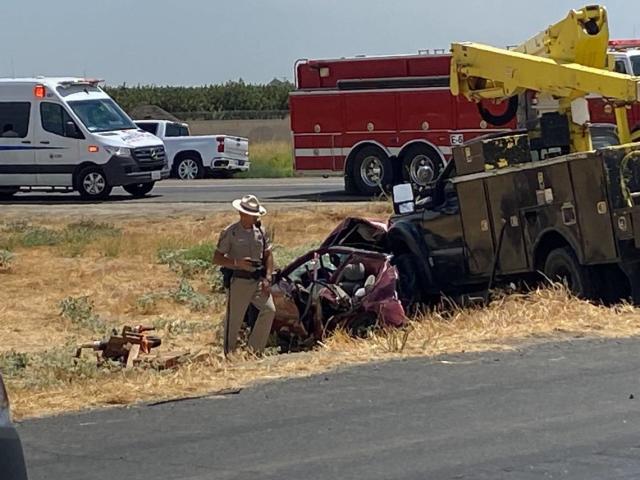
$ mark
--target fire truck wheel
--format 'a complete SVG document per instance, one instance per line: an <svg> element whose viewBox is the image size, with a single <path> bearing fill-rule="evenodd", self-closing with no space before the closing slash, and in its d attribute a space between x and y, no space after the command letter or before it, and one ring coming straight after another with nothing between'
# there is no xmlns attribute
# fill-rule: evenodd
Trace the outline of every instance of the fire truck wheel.
<svg viewBox="0 0 640 480"><path fill-rule="evenodd" d="M402 168L404 180L418 186L424 186L434 181L438 176L442 168L442 161L439 155L431 148L421 145L415 145L408 148L402 156Z"/></svg>
<svg viewBox="0 0 640 480"><path fill-rule="evenodd" d="M581 298L587 299L591 299L595 296L593 275L589 268L581 265L571 247L563 247L551 251L547 257L544 268L544 274L553 282L563 283L572 293Z"/></svg>
<svg viewBox="0 0 640 480"><path fill-rule="evenodd" d="M360 150L356 155L353 162L353 167L351 171L356 186L359 193L363 195L375 195L385 189L393 183L393 174L391 162L387 155L380 149L374 146L367 146Z"/></svg>

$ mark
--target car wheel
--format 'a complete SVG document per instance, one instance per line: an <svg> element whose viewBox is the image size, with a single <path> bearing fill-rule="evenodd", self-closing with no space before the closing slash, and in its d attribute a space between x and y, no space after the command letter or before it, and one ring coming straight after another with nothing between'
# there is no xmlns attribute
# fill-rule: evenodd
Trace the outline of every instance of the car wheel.
<svg viewBox="0 0 640 480"><path fill-rule="evenodd" d="M155 182L146 183L134 184L123 186L124 190L133 196L137 198L143 197L150 192L154 188Z"/></svg>
<svg viewBox="0 0 640 480"><path fill-rule="evenodd" d="M385 153L380 149L371 145L360 150L355 156L353 166L352 172L355 185L359 193L363 195L374 195L381 192L381 188L384 189L393 183L393 174L391 161Z"/></svg>
<svg viewBox="0 0 640 480"><path fill-rule="evenodd" d="M101 200L106 199L110 194L113 187L109 184L105 174L101 168L95 166L91 166L81 170L77 176L76 186L82 199L87 200Z"/></svg>
<svg viewBox="0 0 640 480"><path fill-rule="evenodd" d="M547 257L544 267L544 273L547 278L553 282L563 283L573 294L581 298L588 299L594 298L595 294L593 275L589 268L584 266L580 265L573 251L570 247L563 247L551 251Z"/></svg>
<svg viewBox="0 0 640 480"><path fill-rule="evenodd" d="M19 190L19 187L15 187L11 186L13 187L0 187L0 199L7 199L11 197L16 194Z"/></svg>
<svg viewBox="0 0 640 480"><path fill-rule="evenodd" d="M183 180L187 180L200 179L204 177L204 169L202 164L200 160L196 158L186 157L179 160L175 168L176 175L179 179Z"/></svg>
<svg viewBox="0 0 640 480"><path fill-rule="evenodd" d="M442 169L442 161L439 155L433 149L420 145L415 145L408 148L402 157L402 168L404 180L416 186L423 187L432 182L437 178Z"/></svg>

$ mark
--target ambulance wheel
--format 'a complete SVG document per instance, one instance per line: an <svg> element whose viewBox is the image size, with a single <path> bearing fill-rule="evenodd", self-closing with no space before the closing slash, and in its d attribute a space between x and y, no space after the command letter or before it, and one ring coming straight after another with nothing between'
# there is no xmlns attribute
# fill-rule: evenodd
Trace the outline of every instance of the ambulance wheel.
<svg viewBox="0 0 640 480"><path fill-rule="evenodd" d="M7 199L11 197L16 194L19 190L19 187L0 187L0 200L3 199Z"/></svg>
<svg viewBox="0 0 640 480"><path fill-rule="evenodd" d="M578 297L585 299L591 299L595 298L595 287L593 276L591 270L587 267L581 265L571 247L563 247L551 251L547 257L544 267L544 274L550 281L564 284L572 293Z"/></svg>
<svg viewBox="0 0 640 480"><path fill-rule="evenodd" d="M108 182L104 171L98 167L94 166L89 166L80 171L77 175L76 182L76 187L78 190L82 199L87 200L102 200L107 198L111 194L112 187Z"/></svg>
<svg viewBox="0 0 640 480"><path fill-rule="evenodd" d="M134 197L138 198L143 197L150 192L154 188L155 182L150 182L148 183L132 184L124 186L123 185L123 189Z"/></svg>
<svg viewBox="0 0 640 480"><path fill-rule="evenodd" d="M354 159L352 172L355 185L360 194L370 196L381 193L381 188L385 189L393 183L393 171L391 162L387 155L379 148L374 146L367 146L360 150L356 155Z"/></svg>
<svg viewBox="0 0 640 480"><path fill-rule="evenodd" d="M420 187L423 187L437 179L442 169L442 159L434 149L424 145L413 145L408 148L402 156L402 171L404 180Z"/></svg>

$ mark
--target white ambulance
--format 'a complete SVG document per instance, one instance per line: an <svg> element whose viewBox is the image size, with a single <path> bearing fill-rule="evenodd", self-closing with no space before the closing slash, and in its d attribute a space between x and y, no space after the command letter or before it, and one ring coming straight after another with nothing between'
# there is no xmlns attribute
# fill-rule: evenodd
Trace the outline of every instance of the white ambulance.
<svg viewBox="0 0 640 480"><path fill-rule="evenodd" d="M75 78L39 78L28 79L0 79L0 197L10 196L21 190L41 189L65 192L78 191L83 199L100 200L108 197L113 187L121 186L133 196L143 196L151 191L155 182L168 177L169 173L162 141L150 133L140 130L127 115L99 86L100 81Z"/></svg>

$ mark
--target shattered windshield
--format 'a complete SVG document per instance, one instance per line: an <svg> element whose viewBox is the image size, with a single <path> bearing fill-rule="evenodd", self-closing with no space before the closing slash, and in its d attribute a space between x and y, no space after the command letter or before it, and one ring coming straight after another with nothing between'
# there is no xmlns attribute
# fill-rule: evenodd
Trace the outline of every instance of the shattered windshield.
<svg viewBox="0 0 640 480"><path fill-rule="evenodd" d="M69 104L75 113L90 132L103 132L119 130L137 129L136 126L118 106L112 99L94 99L88 100L70 101Z"/></svg>

